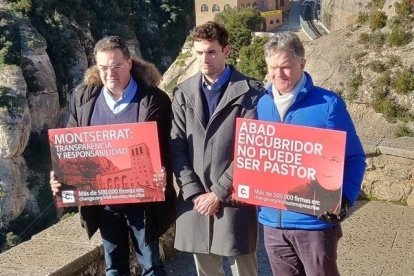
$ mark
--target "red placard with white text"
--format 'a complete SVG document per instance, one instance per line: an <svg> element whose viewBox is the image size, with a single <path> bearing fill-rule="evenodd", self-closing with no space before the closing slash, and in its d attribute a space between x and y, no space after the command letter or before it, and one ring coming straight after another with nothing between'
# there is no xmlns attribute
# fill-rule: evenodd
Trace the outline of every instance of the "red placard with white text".
<svg viewBox="0 0 414 276"><path fill-rule="evenodd" d="M232 198L255 205L272 207L283 210L289 210L318 216L326 211L338 214L340 209L342 190L344 161L346 137L346 132L317 128L238 118L237 121L234 157L233 193Z"/></svg>
<svg viewBox="0 0 414 276"><path fill-rule="evenodd" d="M157 127L156 122L143 122L141 123L119 124L96 126L53 129L49 129L49 140L53 169L58 179L64 184L57 198L57 207L63 207L89 205L98 205L134 203L165 200L164 195L165 180L159 177L161 173L161 166Z"/></svg>

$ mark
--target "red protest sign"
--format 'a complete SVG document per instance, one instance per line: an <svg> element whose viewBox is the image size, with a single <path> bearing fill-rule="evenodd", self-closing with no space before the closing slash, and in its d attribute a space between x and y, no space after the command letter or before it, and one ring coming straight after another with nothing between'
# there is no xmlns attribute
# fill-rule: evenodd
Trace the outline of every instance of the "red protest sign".
<svg viewBox="0 0 414 276"><path fill-rule="evenodd" d="M141 123L120 124L56 129L49 129L49 139L53 169L58 179L64 183L60 193L57 197L57 207L63 207L79 205L100 205L160 201L164 201L164 193L165 181L159 178L161 165L156 122L143 122Z"/></svg>
<svg viewBox="0 0 414 276"><path fill-rule="evenodd" d="M232 195L234 199L261 206L267 206L285 210L291 210L314 215L318 215L328 211L335 213L339 213L342 190L344 160L346 136L346 132L269 122L238 118L237 121L234 158L234 168L233 183L234 191Z"/></svg>

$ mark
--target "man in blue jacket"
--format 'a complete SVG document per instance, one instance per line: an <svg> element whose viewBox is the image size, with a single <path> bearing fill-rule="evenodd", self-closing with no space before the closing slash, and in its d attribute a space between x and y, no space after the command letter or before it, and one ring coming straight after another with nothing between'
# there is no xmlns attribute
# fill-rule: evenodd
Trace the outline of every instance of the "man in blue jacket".
<svg viewBox="0 0 414 276"><path fill-rule="evenodd" d="M335 93L314 85L311 77L304 69L306 61L304 47L296 34L289 32L276 33L265 46L264 50L268 71L268 77L272 84L268 87L267 92L259 101L257 111L259 120L345 131L347 131L341 212L337 215L326 212L319 217L288 210L279 210L267 207L259 207L259 222L264 225L264 236L266 249L274 275L325 275L334 276L339 274L336 262L338 241L342 234L340 222L345 218L347 209L353 205L359 193L365 169L365 155L360 141L356 133L354 125L343 100ZM283 185L283 183L274 183L274 185Z"/></svg>

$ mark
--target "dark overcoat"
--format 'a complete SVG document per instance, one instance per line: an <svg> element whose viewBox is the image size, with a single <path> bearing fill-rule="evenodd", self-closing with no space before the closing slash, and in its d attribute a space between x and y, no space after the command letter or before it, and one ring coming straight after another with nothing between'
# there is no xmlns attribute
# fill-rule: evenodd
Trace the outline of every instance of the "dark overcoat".
<svg viewBox="0 0 414 276"><path fill-rule="evenodd" d="M178 85L175 91L172 105L173 115L170 145L170 156L173 169L179 188L179 195L177 211L175 246L178 250L196 253L211 253L223 256L233 256L255 252L257 243L257 212L255 207L247 205L237 207L227 202L232 192L234 139L235 134L236 117L256 118L256 105L262 93L260 83L248 78L233 68L229 83L216 109L207 124L204 117L201 84L202 75L199 73ZM192 197L198 193L213 192L219 197L221 206L219 212L213 216L200 215L194 208Z"/></svg>
<svg viewBox="0 0 414 276"><path fill-rule="evenodd" d="M145 217L146 241L149 242L156 238L160 237L169 227L175 218L176 196L172 182L172 174L168 162L168 142L171 126L171 101L166 93L157 88L160 78L160 74L154 65L133 57L132 62L131 75L137 83L139 91L138 95L139 109L137 116L137 122L156 121L158 131L162 165L166 168L167 176L167 185L165 193L166 202L140 203L145 205ZM97 97L101 93L103 84L100 79L98 69L94 66L86 71L83 83L76 88L71 98L69 120L66 127L89 126L91 117ZM82 226L86 229L89 239L98 230L98 206L84 206L80 208L80 213Z"/></svg>

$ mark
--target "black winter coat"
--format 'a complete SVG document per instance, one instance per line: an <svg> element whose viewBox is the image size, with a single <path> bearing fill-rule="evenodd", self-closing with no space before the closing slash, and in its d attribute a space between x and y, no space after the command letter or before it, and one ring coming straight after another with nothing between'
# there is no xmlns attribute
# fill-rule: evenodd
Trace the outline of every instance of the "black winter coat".
<svg viewBox="0 0 414 276"><path fill-rule="evenodd" d="M159 83L160 75L155 66L137 58L133 58L133 65L131 69L131 75L137 83L139 88L138 100L139 104L139 111L137 115L137 121L141 122L156 121L158 130L162 165L166 168L167 176L167 185L165 193L166 201L162 202L145 203L145 216L146 242L149 242L161 236L169 227L175 219L176 199L176 194L173 185L172 178L172 174L168 164L168 141L171 124L171 101L166 93L157 88L157 84ZM102 83L96 66L87 70L83 83L76 88L71 98L69 120L66 127L89 126L91 117L96 100L102 89ZM80 213L82 226L86 229L89 238L91 238L98 228L98 206L81 206Z"/></svg>

